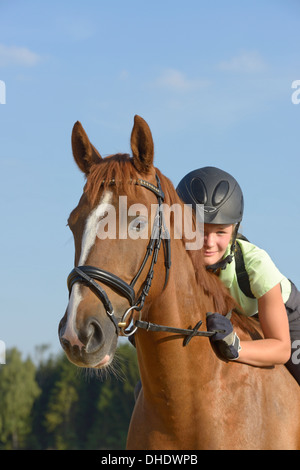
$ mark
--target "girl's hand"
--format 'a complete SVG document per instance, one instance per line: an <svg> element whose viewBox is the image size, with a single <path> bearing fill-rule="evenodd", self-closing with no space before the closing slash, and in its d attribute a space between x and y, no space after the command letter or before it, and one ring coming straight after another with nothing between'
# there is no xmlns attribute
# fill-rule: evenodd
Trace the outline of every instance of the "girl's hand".
<svg viewBox="0 0 300 470"><path fill-rule="evenodd" d="M210 312L206 314L207 330L215 333L210 339L211 343L215 345L221 356L229 360L235 360L239 358L240 345L240 341L233 329L233 327L230 321L227 317L222 315L218 313L210 313Z"/></svg>

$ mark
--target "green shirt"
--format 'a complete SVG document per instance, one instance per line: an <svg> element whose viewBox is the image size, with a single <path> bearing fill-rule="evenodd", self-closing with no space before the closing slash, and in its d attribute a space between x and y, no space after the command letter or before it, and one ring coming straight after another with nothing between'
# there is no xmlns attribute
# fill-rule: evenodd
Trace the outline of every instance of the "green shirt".
<svg viewBox="0 0 300 470"><path fill-rule="evenodd" d="M239 287L235 267L235 259L228 265L225 270L221 270L220 278L224 284L229 290L231 295L243 309L243 314L247 316L252 316L258 312L258 304L257 300L280 282L283 301L285 304L289 297L291 292L291 283L286 277L282 275L273 262L268 254L263 250L248 242L238 239L237 242L240 246L242 251L246 270L248 274L252 293L257 298L253 299L245 296ZM225 258L230 252L230 247L229 245L224 256Z"/></svg>

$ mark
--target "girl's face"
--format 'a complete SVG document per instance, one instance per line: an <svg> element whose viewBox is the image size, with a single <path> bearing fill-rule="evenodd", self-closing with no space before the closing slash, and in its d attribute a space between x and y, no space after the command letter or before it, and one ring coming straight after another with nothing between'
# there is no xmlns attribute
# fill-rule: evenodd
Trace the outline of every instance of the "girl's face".
<svg viewBox="0 0 300 470"><path fill-rule="evenodd" d="M210 224L204 224L204 244L203 246L204 262L206 266L214 264L220 261L224 255L226 251L227 247L231 240L232 235L234 226L232 224L228 225Z"/></svg>

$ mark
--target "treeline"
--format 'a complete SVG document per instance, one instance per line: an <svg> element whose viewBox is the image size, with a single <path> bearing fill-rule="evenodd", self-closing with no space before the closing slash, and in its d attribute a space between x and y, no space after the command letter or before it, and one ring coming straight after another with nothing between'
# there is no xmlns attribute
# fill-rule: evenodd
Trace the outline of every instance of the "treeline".
<svg viewBox="0 0 300 470"><path fill-rule="evenodd" d="M112 371L102 372L103 376L93 376L93 372L78 368L70 363L64 354L39 360L36 366L30 358L22 361L21 353L15 348L6 352L6 365L0 365L0 450L19 449L46 449L69 450L77 449L92 450L117 450L125 448L129 423L134 404L134 388L139 378L135 349L128 343L119 345Z"/></svg>

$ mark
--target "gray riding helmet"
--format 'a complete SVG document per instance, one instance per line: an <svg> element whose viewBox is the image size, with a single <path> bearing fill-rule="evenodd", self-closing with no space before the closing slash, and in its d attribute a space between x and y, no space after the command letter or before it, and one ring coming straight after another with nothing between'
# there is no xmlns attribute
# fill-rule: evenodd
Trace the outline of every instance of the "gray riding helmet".
<svg viewBox="0 0 300 470"><path fill-rule="evenodd" d="M195 211L197 204L204 204L204 223L219 224L238 224L242 219L244 206L243 193L237 181L228 173L220 169L213 167L205 167L193 171L184 176L177 186L176 191L185 204L192 204Z"/></svg>

